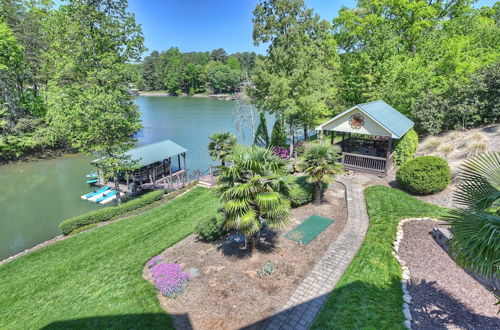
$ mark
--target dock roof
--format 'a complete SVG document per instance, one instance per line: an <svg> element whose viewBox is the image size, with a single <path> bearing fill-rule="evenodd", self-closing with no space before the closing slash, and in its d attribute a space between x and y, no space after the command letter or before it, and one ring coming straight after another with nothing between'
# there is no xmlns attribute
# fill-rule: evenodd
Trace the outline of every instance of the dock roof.
<svg viewBox="0 0 500 330"><path fill-rule="evenodd" d="M138 147L130 150L125 153L126 155L130 155L133 160L139 160L139 165L144 166L170 158L187 152L188 150L170 140L164 140L155 143Z"/></svg>

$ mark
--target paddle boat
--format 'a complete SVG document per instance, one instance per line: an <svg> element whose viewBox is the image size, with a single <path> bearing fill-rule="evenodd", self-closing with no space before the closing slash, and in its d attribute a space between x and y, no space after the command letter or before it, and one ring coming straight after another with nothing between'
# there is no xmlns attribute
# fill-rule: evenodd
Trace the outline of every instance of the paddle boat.
<svg viewBox="0 0 500 330"><path fill-rule="evenodd" d="M81 199L88 200L96 196L102 195L105 192L110 189L112 189L108 186L105 186L99 189L100 190L95 190L87 194L81 196Z"/></svg>
<svg viewBox="0 0 500 330"><path fill-rule="evenodd" d="M98 176L98 174L96 173L90 173L85 176L90 179L91 178L97 178Z"/></svg>

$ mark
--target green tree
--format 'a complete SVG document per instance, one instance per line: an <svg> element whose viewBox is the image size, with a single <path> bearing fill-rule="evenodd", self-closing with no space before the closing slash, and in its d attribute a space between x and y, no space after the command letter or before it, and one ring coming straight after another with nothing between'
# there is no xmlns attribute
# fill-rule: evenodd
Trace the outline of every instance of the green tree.
<svg viewBox="0 0 500 330"><path fill-rule="evenodd" d="M140 27L136 25L132 14L127 12L127 1L123 0L111 2L104 0L90 2L83 0L70 0L69 4L60 6L53 18L51 32L52 46L47 54L54 77L48 84L46 96L49 107L48 118L54 130L58 131L75 148L85 153L99 157L98 167L108 172L106 176L113 177L117 191L117 202L121 202L118 186L119 173L129 170L133 163L123 155L134 143L132 136L141 126L139 112L128 92L129 74L127 70L127 63L138 60L143 50L143 39ZM79 40L78 44L72 41Z"/></svg>
<svg viewBox="0 0 500 330"><path fill-rule="evenodd" d="M272 146L276 146L283 147L286 145L286 141L287 135L284 125L283 120L281 117L277 117L272 129L270 145Z"/></svg>
<svg viewBox="0 0 500 330"><path fill-rule="evenodd" d="M240 231L254 242L255 236L259 234L261 229L265 224L271 228L276 229L284 228L288 224L290 208L290 204L288 200L288 186L284 179L288 171L288 164L269 150L255 146L250 147L242 146L237 146L231 156L233 167L222 167L218 179L218 185L216 192L224 205L224 210L226 218L225 225L226 229L235 229Z"/></svg>
<svg viewBox="0 0 500 330"><path fill-rule="evenodd" d="M456 257L456 261L467 269L489 277L500 275L500 262L499 258L500 252L500 152L481 154L467 160L461 165L458 177L459 181L454 196L454 203L462 208L451 211L450 220L453 236L450 243L451 251Z"/></svg>
<svg viewBox="0 0 500 330"><path fill-rule="evenodd" d="M247 90L251 101L257 108L266 110L284 119L289 126L290 144L291 153L293 153L293 144L295 140L295 132L298 126L302 125L306 131L320 117L324 116L328 110L327 103L335 98L336 54L336 44L329 30L330 25L311 10L306 8L302 0L272 0L259 2L254 11L254 25L253 34L254 44L269 43L268 53L266 57L257 58L252 76L253 86Z"/></svg>
<svg viewBox="0 0 500 330"><path fill-rule="evenodd" d="M260 114L260 121L256 131L253 144L264 148L268 147L270 143L269 138L266 121L265 115L262 111Z"/></svg>
<svg viewBox="0 0 500 330"><path fill-rule="evenodd" d="M208 149L209 153L213 160L217 160L221 161L221 165L224 167L226 161L232 153L237 141L236 137L230 132L220 133L218 132L213 134L213 135L209 137L210 141L208 145Z"/></svg>
<svg viewBox="0 0 500 330"><path fill-rule="evenodd" d="M343 168L341 164L338 164L339 154L339 149L326 143L315 144L317 143L307 146L305 152L301 158L298 166L307 176L307 181L315 184L314 194L314 198L313 202L316 204L320 204L323 196L323 183L330 183L333 179L335 174L343 173Z"/></svg>
<svg viewBox="0 0 500 330"><path fill-rule="evenodd" d="M210 59L215 62L220 62L225 64L227 59L227 55L226 51L222 48L218 48L220 49L214 49L210 54Z"/></svg>

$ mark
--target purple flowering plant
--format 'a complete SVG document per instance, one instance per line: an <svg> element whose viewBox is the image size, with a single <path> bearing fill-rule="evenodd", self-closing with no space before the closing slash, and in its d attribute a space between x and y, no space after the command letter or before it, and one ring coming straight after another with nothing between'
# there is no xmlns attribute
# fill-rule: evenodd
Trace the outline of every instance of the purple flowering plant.
<svg viewBox="0 0 500 330"><path fill-rule="evenodd" d="M183 271L181 265L174 263L166 263L160 260L161 258L157 259L153 258L148 263L148 268L150 262L153 261L154 262L150 263L155 265L150 268L150 272L156 287L164 296L170 297L174 297L179 294L183 291L189 279L189 274Z"/></svg>
<svg viewBox="0 0 500 330"><path fill-rule="evenodd" d="M275 146L273 149L273 152L280 157L280 158L285 159L289 158L289 150L290 149L279 146Z"/></svg>

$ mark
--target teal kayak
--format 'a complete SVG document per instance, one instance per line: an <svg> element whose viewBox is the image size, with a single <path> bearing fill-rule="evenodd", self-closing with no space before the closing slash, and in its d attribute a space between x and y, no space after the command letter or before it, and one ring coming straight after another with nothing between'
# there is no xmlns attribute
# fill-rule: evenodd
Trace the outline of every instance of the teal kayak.
<svg viewBox="0 0 500 330"><path fill-rule="evenodd" d="M84 197L87 198L87 199L102 193L110 189L110 187L109 186L105 186L100 189L96 191L94 191L85 195Z"/></svg>
<svg viewBox="0 0 500 330"><path fill-rule="evenodd" d="M90 179L92 180L87 180L86 183L89 184L97 183L99 181L96 179Z"/></svg>
<svg viewBox="0 0 500 330"><path fill-rule="evenodd" d="M110 191L109 193L105 193L102 197L97 198L95 202L98 203L99 203L115 195L116 193L116 191L114 190Z"/></svg>

